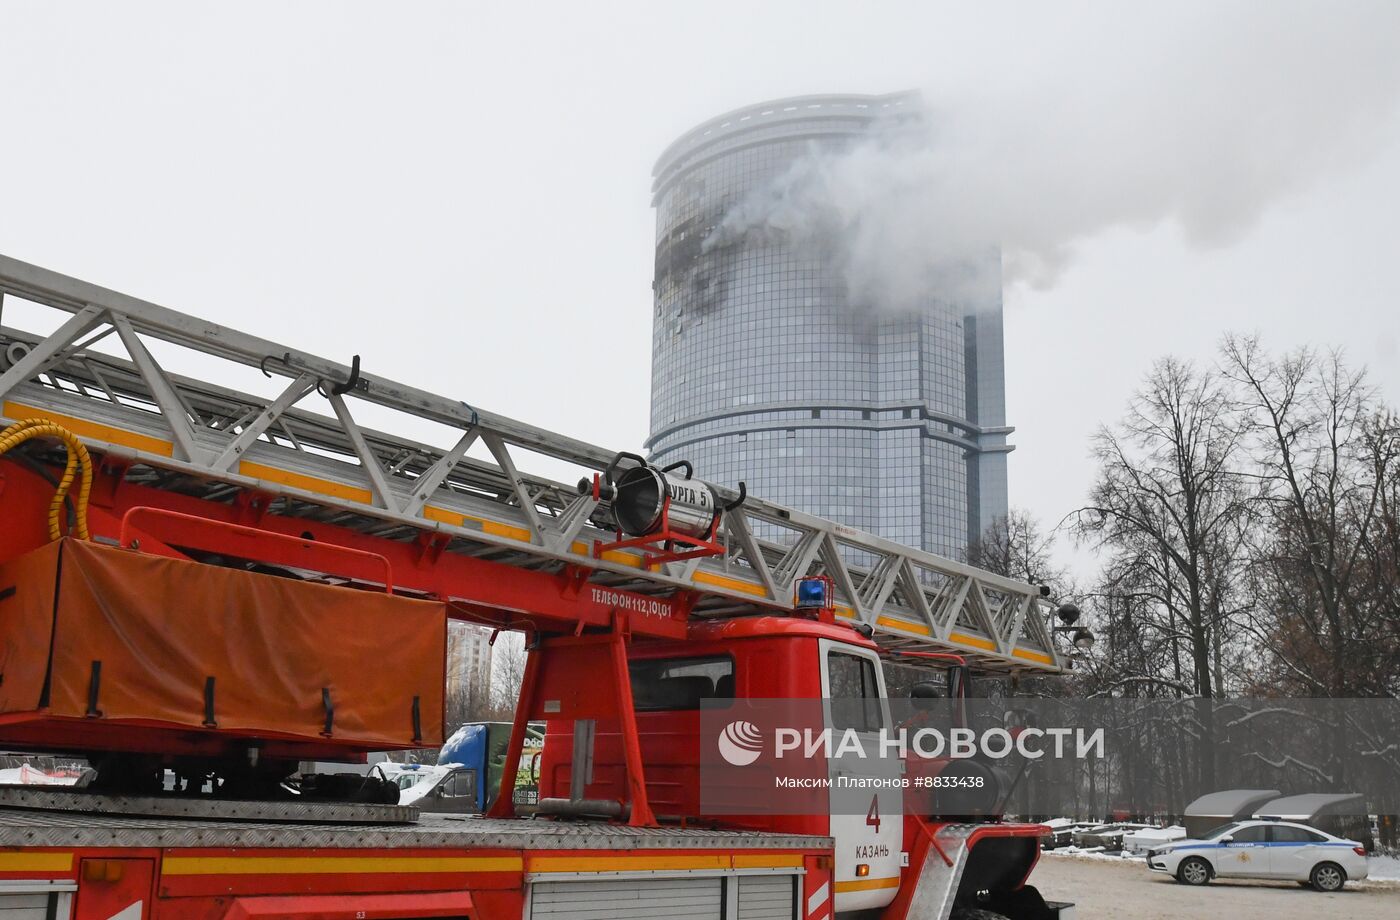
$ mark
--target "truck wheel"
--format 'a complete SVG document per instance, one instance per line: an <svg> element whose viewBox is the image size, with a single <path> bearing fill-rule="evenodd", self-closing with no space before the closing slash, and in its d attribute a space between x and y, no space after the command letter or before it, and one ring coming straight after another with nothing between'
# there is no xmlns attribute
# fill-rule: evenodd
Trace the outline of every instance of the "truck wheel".
<svg viewBox="0 0 1400 920"><path fill-rule="evenodd" d="M1190 857L1182 862L1178 869L1177 876L1178 881L1188 885L1199 886L1207 884L1211 877L1211 870L1209 865L1204 859L1197 857Z"/></svg>
<svg viewBox="0 0 1400 920"><path fill-rule="evenodd" d="M954 910L948 920L1009 920L1003 914L981 909L965 909L963 910Z"/></svg>
<svg viewBox="0 0 1400 920"><path fill-rule="evenodd" d="M1319 891L1332 892L1340 890L1346 882L1345 872L1339 865L1329 862L1323 862L1314 867L1310 876L1311 885Z"/></svg>

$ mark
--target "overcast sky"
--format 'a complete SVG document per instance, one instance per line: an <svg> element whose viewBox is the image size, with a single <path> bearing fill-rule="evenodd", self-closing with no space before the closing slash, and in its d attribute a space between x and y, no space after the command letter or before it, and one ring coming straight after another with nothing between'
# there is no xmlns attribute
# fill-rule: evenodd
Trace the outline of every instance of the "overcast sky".
<svg viewBox="0 0 1400 920"><path fill-rule="evenodd" d="M1025 126L1010 190L1031 216L1154 190L1155 204L1060 221L1068 258L1048 285L1015 284L1006 291L1008 419L1015 426L1011 500L1052 524L1080 504L1092 477L1086 439L1101 421L1113 419L1153 359L1168 352L1209 362L1224 331L1261 331L1273 346L1337 345L1365 364L1390 401L1400 403L1400 136L1396 115L1400 4L1212 5L687 3L587 4L54 4L7 1L0 8L0 252L342 360L361 352L367 369L616 449L638 449L647 435L654 219L649 176L655 158L674 137L712 115L760 100L797 94L921 89L933 108L979 105ZM1057 165L1037 179L1038 150Z"/></svg>

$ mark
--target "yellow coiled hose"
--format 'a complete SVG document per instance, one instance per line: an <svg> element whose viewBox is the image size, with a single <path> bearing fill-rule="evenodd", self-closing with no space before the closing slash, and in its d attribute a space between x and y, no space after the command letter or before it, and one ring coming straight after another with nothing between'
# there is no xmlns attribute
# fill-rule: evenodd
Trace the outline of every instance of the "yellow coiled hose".
<svg viewBox="0 0 1400 920"><path fill-rule="evenodd" d="M75 519L74 534L81 539L90 539L88 524L88 506L93 477L91 456L75 434L59 425L42 419L31 419L16 423L0 432L0 455L31 439L44 437L55 438L63 442L67 450L67 460L64 472L50 505L48 520L49 536L52 541L62 538L61 524L64 518L64 503L75 477L79 479L79 487L75 503Z"/></svg>

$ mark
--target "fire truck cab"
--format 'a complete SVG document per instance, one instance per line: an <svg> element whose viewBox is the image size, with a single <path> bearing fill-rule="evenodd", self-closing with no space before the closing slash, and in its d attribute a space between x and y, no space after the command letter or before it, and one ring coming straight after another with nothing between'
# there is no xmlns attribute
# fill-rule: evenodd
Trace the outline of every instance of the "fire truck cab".
<svg viewBox="0 0 1400 920"><path fill-rule="evenodd" d="M848 625L792 616L753 616L696 624L685 640L636 643L629 652L628 669L649 805L659 820L700 826L723 824L756 832L829 837L833 841L831 891L836 915L885 910L918 887L919 864L910 857L929 834L949 825L930 814L906 820L903 789L896 783L873 786L862 812L707 814L702 798L703 761L719 740L702 732L701 707L723 710L748 700L846 701L847 706L824 706L824 728L876 733L892 724L880 646ZM627 801L627 770L622 738L617 723L603 720L588 725L556 720L547 727L539 780L542 807L568 813L571 796L583 813ZM1038 895L1024 884L1039 855L1038 826L985 822L965 826L971 837L958 891L949 893L948 909L963 910L996 906L996 892L1013 893L1016 902L1038 901ZM873 777L904 774L907 764L875 759L855 762ZM832 777L851 770L851 761L829 762L817 771ZM1036 906L1035 911L1011 916L1059 916L1060 906ZM929 764L909 766L911 774L929 770Z"/></svg>

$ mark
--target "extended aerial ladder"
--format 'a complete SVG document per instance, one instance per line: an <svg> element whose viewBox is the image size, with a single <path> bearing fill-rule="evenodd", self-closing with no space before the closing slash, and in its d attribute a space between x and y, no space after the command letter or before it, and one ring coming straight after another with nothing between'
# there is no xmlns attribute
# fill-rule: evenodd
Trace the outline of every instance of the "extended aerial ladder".
<svg viewBox="0 0 1400 920"><path fill-rule="evenodd" d="M794 609L793 582L814 573L831 578L838 617L871 631L883 648L954 651L985 672L1054 674L1064 669L1047 628L1051 605L1043 590L717 485L719 520L709 553L667 553L621 540L606 489L590 489L520 469L524 456L587 482L616 467L618 453L372 374L355 361L343 364L12 259L0 256L0 422L47 419L77 434L102 463L93 494L109 524L94 527L101 542L163 537L172 545L199 546L210 538L191 518L220 519L288 537L274 561L321 571L344 571L345 557L324 561L331 544L380 557L390 575L370 565L348 577L364 582L390 581L395 592L445 598L456 615L500 626L547 619L606 626L623 614L631 634L678 637L689 619ZM5 325L18 302L56 312L55 329L37 334ZM174 348L197 355L200 378L170 374L152 351ZM371 410L399 432L450 429L453 442L442 447L356 421ZM273 381L273 395L259 396L217 383L236 374L254 368ZM135 508L163 509L162 520L127 517ZM315 524L317 541L303 539Z"/></svg>

